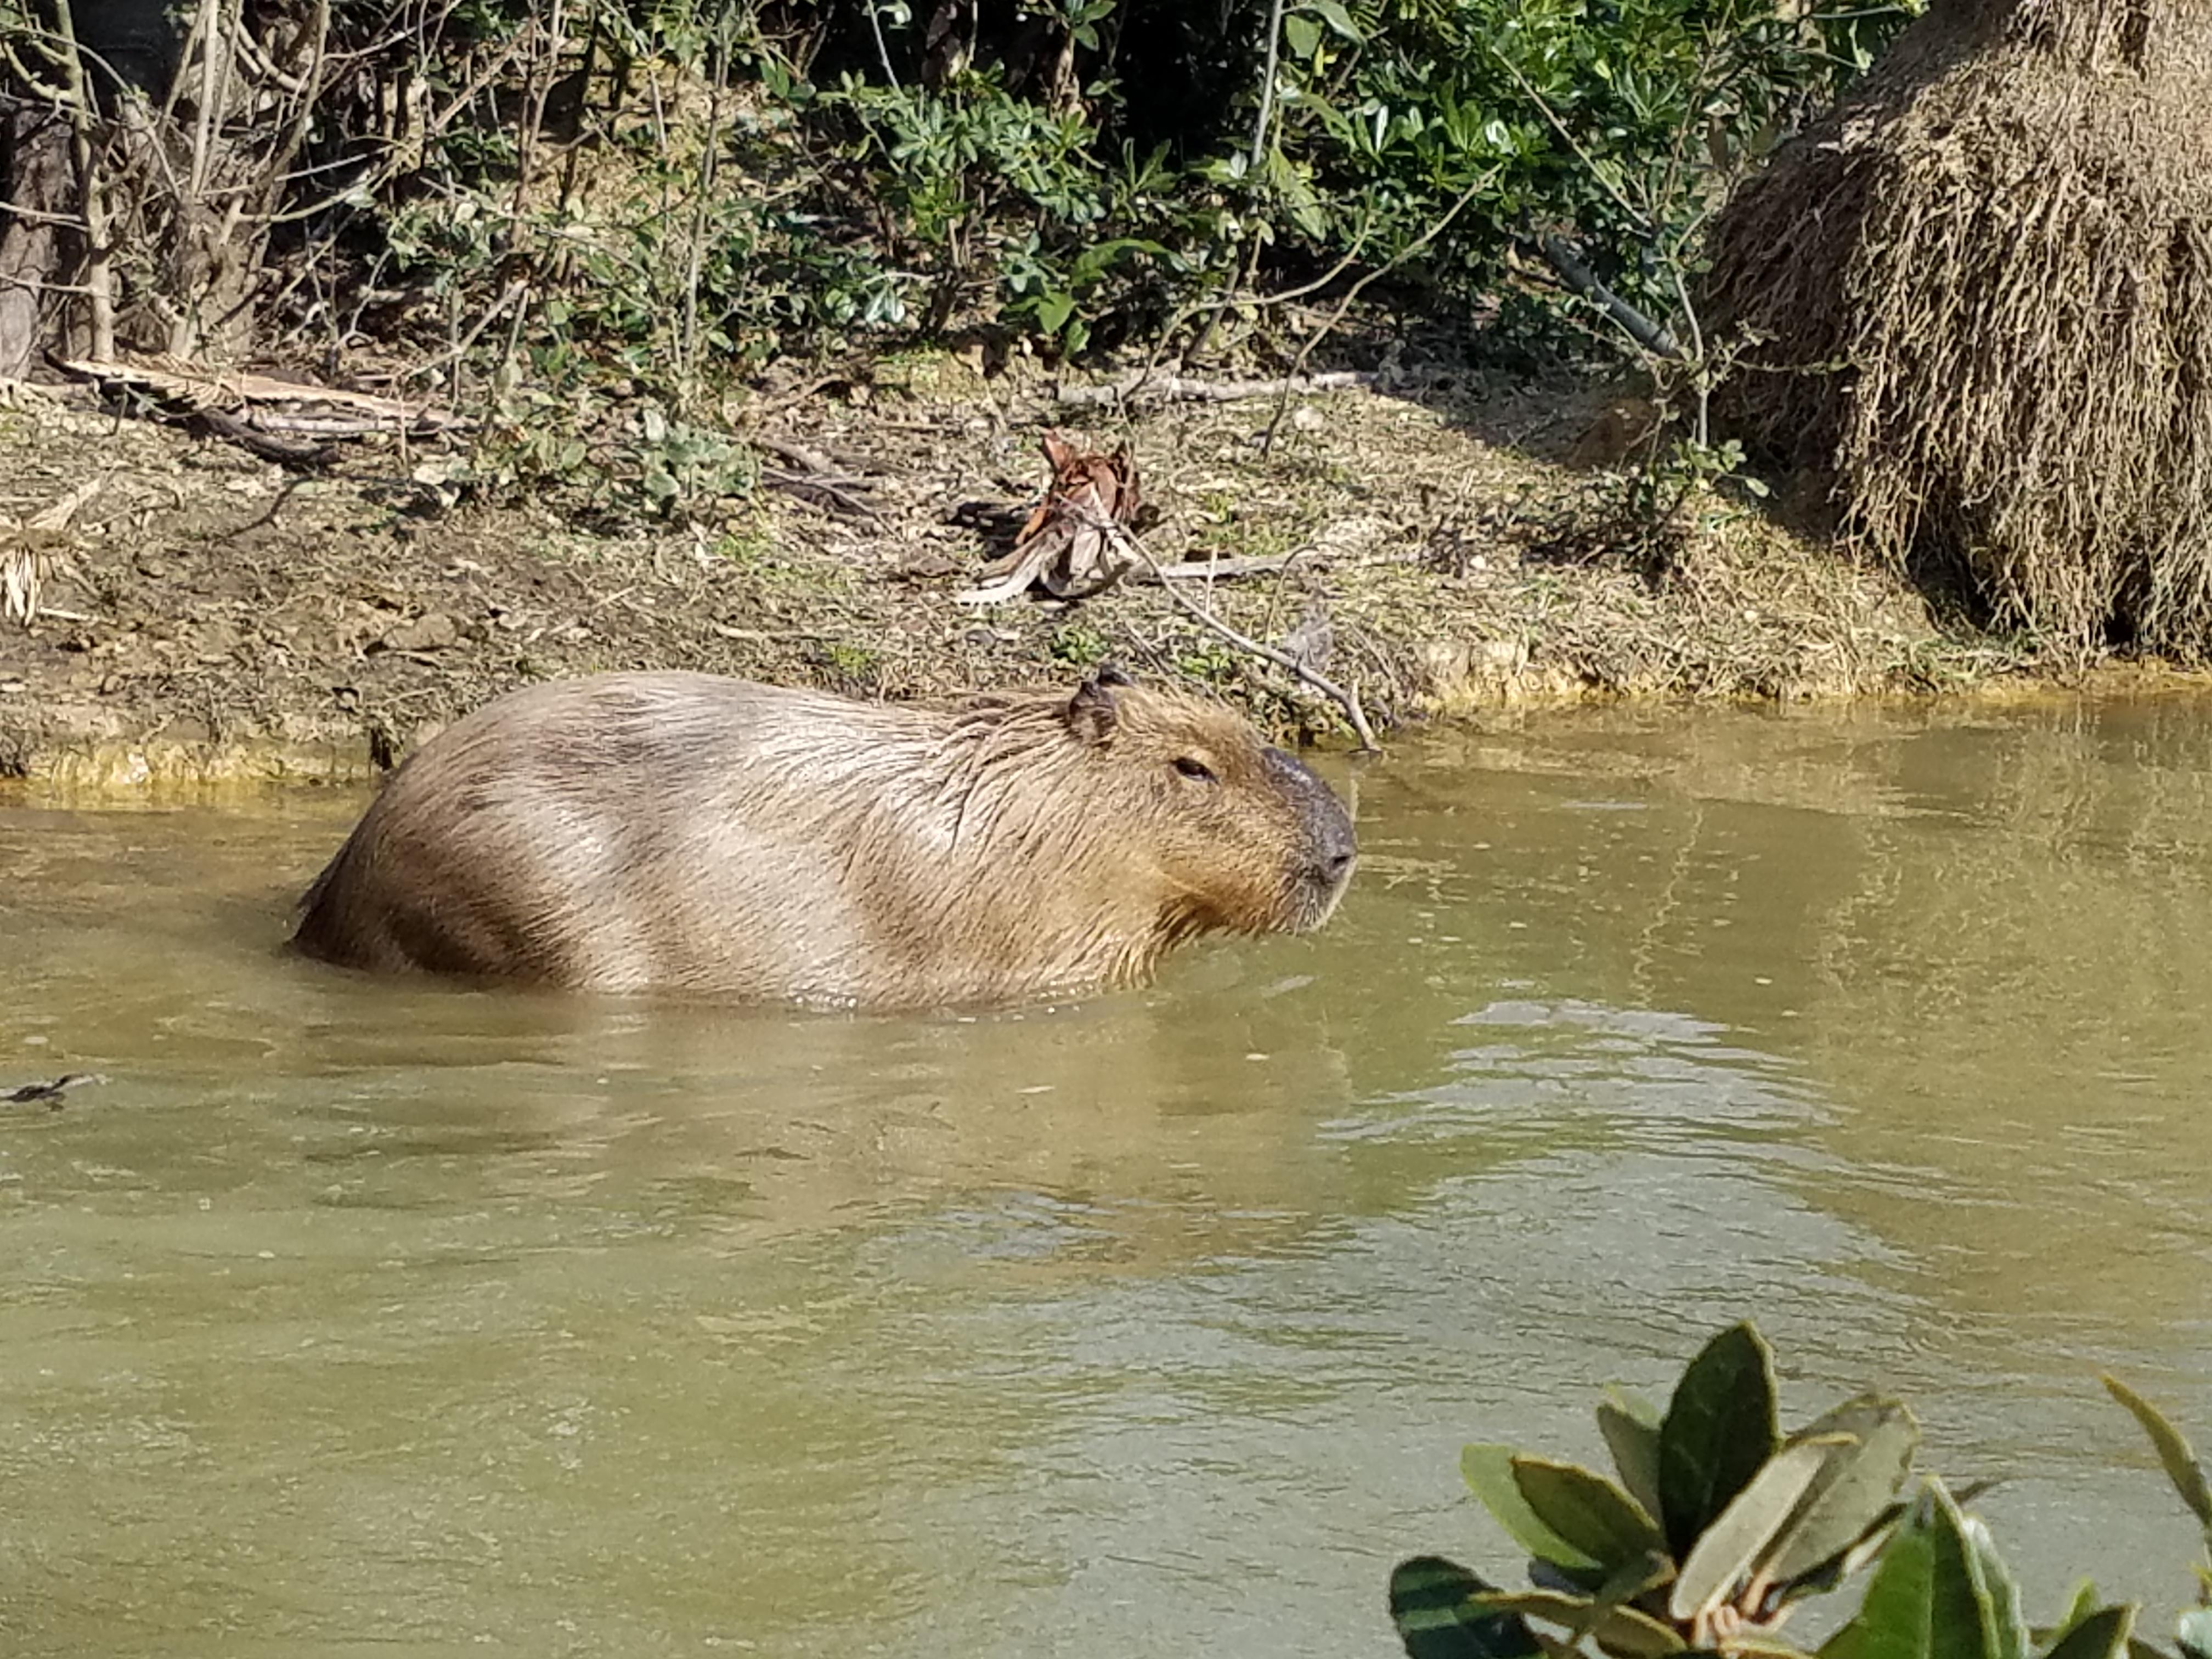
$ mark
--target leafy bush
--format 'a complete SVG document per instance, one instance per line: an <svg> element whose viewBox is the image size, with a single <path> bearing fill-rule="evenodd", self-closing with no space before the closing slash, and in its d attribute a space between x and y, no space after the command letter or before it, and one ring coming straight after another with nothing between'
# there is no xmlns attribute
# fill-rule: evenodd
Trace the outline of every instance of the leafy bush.
<svg viewBox="0 0 2212 1659"><path fill-rule="evenodd" d="M1405 240L1475 178L1491 180L1449 240L1461 264L1456 279L1479 286L1496 280L1507 250L1559 231L1577 238L1598 277L1679 331L1685 325L1680 277L1706 217L1736 176L1867 67L1876 50L1921 8L1917 0L1802 15L1759 0L1357 0L1328 10L1331 28L1285 29L1291 85L1283 145L1308 161L1322 194L1352 214L1373 213L1381 247Z"/></svg>
<svg viewBox="0 0 2212 1659"><path fill-rule="evenodd" d="M21 47L0 65L0 106L24 117L0 137L0 198L19 205L58 301L42 311L0 295L0 352L27 360L33 322L70 353L123 349L303 356L339 373L358 354L490 414L492 437L473 476L487 486L553 468L573 493L663 511L743 483L742 471L641 437L648 403L669 411L666 431L719 419L722 394L771 357L944 337L978 325L1062 356L1213 337L1231 300L1390 270L1393 305L1455 318L1529 272L1585 321L1639 307L1668 339L1697 332L1682 300L1703 218L1725 180L1857 70L1916 0L1801 15L1774 0L1249 0L1194 9L1160 0L979 0L964 6L757 0L407 1L298 9L210 0L211 26L151 0L111 7L0 0L0 25ZM51 20L74 18L137 52L126 74ZM1266 329L1280 313L1242 305L1239 325ZM945 54L946 21L973 24L959 53ZM226 110L197 108L204 88L226 88Z"/></svg>
<svg viewBox="0 0 2212 1659"><path fill-rule="evenodd" d="M1390 1580L1391 1613L1411 1659L1511 1659L1601 1653L1616 1659L1658 1659L1671 1653L1804 1658L1777 1633L1796 1603L1874 1567L1858 1609L1818 1650L1822 1659L2171 1659L2132 1635L2134 1607L2102 1605L2085 1583L2056 1626L2032 1631L2021 1617L2020 1591L1984 1528L1936 1477L1904 1498L1919 1430L1902 1405L1868 1395L1844 1402L1786 1437L1777 1431L1771 1353L1748 1323L1717 1334L1687 1366L1665 1411L1616 1389L1596 1413L1619 1479L1495 1444L1468 1446L1462 1466L1471 1490L1530 1558L1530 1590L1503 1591L1447 1559L1421 1556L1401 1564ZM2171 1480L2203 1528L2212 1565L2212 1486L2188 1443L2153 1407L2110 1377L2106 1385L2148 1431ZM2179 1659L2212 1659L2212 1567L2199 1567L2200 1603L2182 1616L2176 1633Z"/></svg>
<svg viewBox="0 0 2212 1659"><path fill-rule="evenodd" d="M1096 125L1078 112L1054 113L1009 94L994 73L966 72L943 90L870 87L851 77L811 100L816 109L847 118L838 152L853 192L871 198L886 213L885 259L926 290L928 301L915 313L925 333L937 333L962 316L1009 314L1061 351L1084 351L1101 316L1114 318L1117 337L1164 319L1170 301L1226 276L1221 230L1228 213L1217 191L1199 191L1158 152L1139 159L1132 147L1106 156Z"/></svg>

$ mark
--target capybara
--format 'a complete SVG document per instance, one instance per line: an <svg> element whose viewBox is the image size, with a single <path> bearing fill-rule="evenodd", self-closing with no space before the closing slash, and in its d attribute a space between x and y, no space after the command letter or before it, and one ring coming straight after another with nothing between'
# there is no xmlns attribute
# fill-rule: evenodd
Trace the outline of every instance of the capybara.
<svg viewBox="0 0 2212 1659"><path fill-rule="evenodd" d="M1348 881L1357 854L1351 819L1327 785L1224 706L1105 671L1069 694L980 698L952 712L873 704L691 672L631 672L548 682L502 696L441 733L401 766L305 897L295 946L333 963L540 982L595 991L872 1006L1004 1002L1145 980L1170 946L1205 932L1309 932L1327 921Z"/></svg>

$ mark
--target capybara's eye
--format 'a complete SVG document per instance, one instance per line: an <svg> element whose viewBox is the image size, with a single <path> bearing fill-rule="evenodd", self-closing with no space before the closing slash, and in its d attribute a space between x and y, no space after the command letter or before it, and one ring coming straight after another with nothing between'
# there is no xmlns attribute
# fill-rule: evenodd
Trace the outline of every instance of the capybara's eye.
<svg viewBox="0 0 2212 1659"><path fill-rule="evenodd" d="M1211 783L1217 781L1216 775L1208 766L1195 757L1187 756L1177 757L1173 763L1175 769L1183 777L1197 781Z"/></svg>

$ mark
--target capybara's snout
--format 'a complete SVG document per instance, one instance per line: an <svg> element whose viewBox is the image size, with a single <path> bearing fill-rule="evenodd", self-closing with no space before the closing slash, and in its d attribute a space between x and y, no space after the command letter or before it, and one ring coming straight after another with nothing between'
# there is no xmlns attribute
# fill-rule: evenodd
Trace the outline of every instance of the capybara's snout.
<svg viewBox="0 0 2212 1659"><path fill-rule="evenodd" d="M1326 923L1340 898L1357 863L1357 841L1352 819L1334 792L1310 769L1282 750L1269 745L1263 752L1267 769L1298 817L1305 854L1302 866L1293 872L1289 921L1292 932L1310 932Z"/></svg>

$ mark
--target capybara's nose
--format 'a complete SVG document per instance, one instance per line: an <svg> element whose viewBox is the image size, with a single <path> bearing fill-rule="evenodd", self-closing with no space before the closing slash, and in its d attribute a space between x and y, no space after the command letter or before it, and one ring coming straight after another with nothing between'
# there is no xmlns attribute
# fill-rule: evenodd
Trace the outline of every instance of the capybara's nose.
<svg viewBox="0 0 2212 1659"><path fill-rule="evenodd" d="M1322 867L1331 880L1340 882L1346 878L1356 860L1357 849L1355 836L1348 819L1340 815L1339 820L1325 832L1320 850Z"/></svg>

